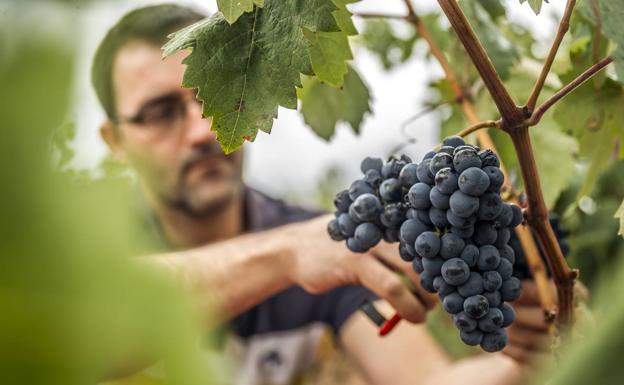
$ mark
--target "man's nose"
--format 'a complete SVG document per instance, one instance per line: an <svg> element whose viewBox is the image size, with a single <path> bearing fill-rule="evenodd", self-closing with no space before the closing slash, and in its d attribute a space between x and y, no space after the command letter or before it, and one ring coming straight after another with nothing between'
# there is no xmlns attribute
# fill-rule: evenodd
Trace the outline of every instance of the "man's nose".
<svg viewBox="0 0 624 385"><path fill-rule="evenodd" d="M187 106L187 139L191 145L196 145L215 140L216 138L216 132L211 131L212 123L212 118L202 118L202 107L200 103L194 102L190 102Z"/></svg>

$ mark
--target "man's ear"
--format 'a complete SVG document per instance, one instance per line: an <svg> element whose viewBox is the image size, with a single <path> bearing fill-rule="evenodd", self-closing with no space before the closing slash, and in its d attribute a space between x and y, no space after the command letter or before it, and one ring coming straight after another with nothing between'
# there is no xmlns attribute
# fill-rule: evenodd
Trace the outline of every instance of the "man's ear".
<svg viewBox="0 0 624 385"><path fill-rule="evenodd" d="M127 164L127 158L125 150L121 144L120 134L117 129L112 122L108 120L100 126L100 135L107 145L112 153L113 159L123 164Z"/></svg>

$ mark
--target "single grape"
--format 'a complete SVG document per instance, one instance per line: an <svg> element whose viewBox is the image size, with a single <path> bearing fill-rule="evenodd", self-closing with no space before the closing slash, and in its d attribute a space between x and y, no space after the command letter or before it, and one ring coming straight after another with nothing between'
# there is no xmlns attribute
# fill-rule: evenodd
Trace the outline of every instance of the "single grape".
<svg viewBox="0 0 624 385"><path fill-rule="evenodd" d="M452 158L455 148L456 147L448 146L442 146L438 152L439 153L445 153L451 156Z"/></svg>
<svg viewBox="0 0 624 385"><path fill-rule="evenodd" d="M334 218L328 223L327 230L331 238L332 239L336 241L341 241L345 239L345 238L341 231L339 227L338 220Z"/></svg>
<svg viewBox="0 0 624 385"><path fill-rule="evenodd" d="M477 262L477 267L482 271L488 271L495 270L499 265L501 260L500 255L497 249L493 246L489 245L479 247L479 258Z"/></svg>
<svg viewBox="0 0 624 385"><path fill-rule="evenodd" d="M507 280L512 277L513 273L513 266L511 262L507 259L503 258L501 258L500 264L496 270L499 274L501 277L503 281Z"/></svg>
<svg viewBox="0 0 624 385"><path fill-rule="evenodd" d="M467 264L462 260L458 258L453 258L448 260L442 265L441 270L441 274L444 279L448 284L456 286L461 285L466 282L469 278L470 274L470 270Z"/></svg>
<svg viewBox="0 0 624 385"><path fill-rule="evenodd" d="M418 166L417 170L417 174L418 178L421 183L425 183L429 185L434 185L434 176L430 170L430 166L431 158L425 158Z"/></svg>
<svg viewBox="0 0 624 385"><path fill-rule="evenodd" d="M432 158L430 164L429 168L432 175L435 176L437 172L444 168L451 167L453 166L453 156L445 152L439 152Z"/></svg>
<svg viewBox="0 0 624 385"><path fill-rule="evenodd" d="M339 212L347 212L352 202L352 201L349 196L349 191L347 190L343 190L337 194L334 200L334 205Z"/></svg>
<svg viewBox="0 0 624 385"><path fill-rule="evenodd" d="M442 304L445 311L450 314L455 314L460 312L463 310L464 302L464 298L460 294L456 292L452 292L444 297Z"/></svg>
<svg viewBox="0 0 624 385"><path fill-rule="evenodd" d="M490 307L489 311L483 318L479 319L478 324L479 329L484 332L490 332L488 333L494 332L502 327L504 319L503 314L498 308L494 307L494 308Z"/></svg>
<svg viewBox="0 0 624 385"><path fill-rule="evenodd" d="M352 183L349 189L349 196L352 201L354 201L360 196L364 194L374 194L374 190L372 186L371 186L363 180L357 180Z"/></svg>
<svg viewBox="0 0 624 385"><path fill-rule="evenodd" d="M371 221L375 220L382 210L382 206L379 200L374 194L367 193L357 197L354 201L350 207L350 210L352 207L355 218L352 218L362 221Z"/></svg>
<svg viewBox="0 0 624 385"><path fill-rule="evenodd" d="M459 152L463 150L467 150L474 151L478 152L478 147L474 146L470 144L464 144L466 145L459 146L455 148L453 155L454 156Z"/></svg>
<svg viewBox="0 0 624 385"><path fill-rule="evenodd" d="M366 157L361 163L360 167L361 171L365 174L368 170L374 170L380 173L382 169L384 162L379 158Z"/></svg>
<svg viewBox="0 0 624 385"><path fill-rule="evenodd" d="M465 227L463 228L453 226L450 228L450 232L464 239L468 239L473 236L475 230L474 226Z"/></svg>
<svg viewBox="0 0 624 385"><path fill-rule="evenodd" d="M438 171L435 175L435 184L438 189L444 194L449 195L458 189L458 175L449 166Z"/></svg>
<svg viewBox="0 0 624 385"><path fill-rule="evenodd" d="M483 280L481 274L474 271L470 273L468 280L457 288L458 293L465 297L470 297L475 295L482 294L484 290L483 287Z"/></svg>
<svg viewBox="0 0 624 385"><path fill-rule="evenodd" d="M489 192L499 193L502 186L504 182L504 176L501 170L497 167L492 166L481 168L488 176L490 183L488 189Z"/></svg>
<svg viewBox="0 0 624 385"><path fill-rule="evenodd" d="M406 262L412 262L416 256L411 254L407 248L406 248L404 243L400 243L399 248L399 254L402 260Z"/></svg>
<svg viewBox="0 0 624 385"><path fill-rule="evenodd" d="M514 301L520 297L522 293L522 288L521 281L515 277L511 277L504 281L500 290L503 301L510 302Z"/></svg>
<svg viewBox="0 0 624 385"><path fill-rule="evenodd" d="M477 263L479 255L479 248L474 245L466 245L464 249L462 251L460 255L460 258L470 267L475 267Z"/></svg>
<svg viewBox="0 0 624 385"><path fill-rule="evenodd" d="M512 306L506 303L502 303L499 307L499 308L503 315L504 320L501 326L502 327L506 327L510 326L515 319L515 311Z"/></svg>
<svg viewBox="0 0 624 385"><path fill-rule="evenodd" d="M431 187L424 183L415 183L410 189L407 194L408 199L412 207L413 208L421 210L428 209L431 205L429 197Z"/></svg>
<svg viewBox="0 0 624 385"><path fill-rule="evenodd" d="M347 247L350 251L358 253L363 253L369 250L362 245L354 238L348 238L347 241Z"/></svg>
<svg viewBox="0 0 624 385"><path fill-rule="evenodd" d="M465 246L465 242L458 236L454 234L450 233L446 233L441 237L441 241L440 254L444 259L449 259L457 257L460 255Z"/></svg>
<svg viewBox="0 0 624 385"><path fill-rule="evenodd" d="M446 217L449 223L453 226L463 228L469 227L474 225L476 221L476 217L472 216L465 218L460 217L455 214L452 210L447 210L446 213Z"/></svg>
<svg viewBox="0 0 624 385"><path fill-rule="evenodd" d="M476 329L478 324L478 321L472 318L462 311L462 312L453 315L453 320L456 326L460 331L465 332L470 332Z"/></svg>
<svg viewBox="0 0 624 385"><path fill-rule="evenodd" d="M406 188L409 188L416 183L420 182L419 181L417 173L418 168L418 164L413 163L409 163L402 169L399 175L399 180L402 186Z"/></svg>
<svg viewBox="0 0 624 385"><path fill-rule="evenodd" d="M427 231L422 233L416 238L415 245L416 252L422 257L427 258L433 258L439 253L441 244L440 239L436 233L429 231Z"/></svg>
<svg viewBox="0 0 624 385"><path fill-rule="evenodd" d="M466 332L460 331L460 337L463 342L468 345L472 346L476 346L480 344L481 344L483 337L483 333L479 330L474 330L470 332Z"/></svg>
<svg viewBox="0 0 624 385"><path fill-rule="evenodd" d="M482 167L494 166L495 167L500 167L500 162L497 156L493 151L489 149L486 149L479 152L478 155L482 162Z"/></svg>
<svg viewBox="0 0 624 385"><path fill-rule="evenodd" d="M421 273L420 274L420 283L421 287L427 291L432 294L436 292L434 287L433 284L434 276L429 274L426 270Z"/></svg>
<svg viewBox="0 0 624 385"><path fill-rule="evenodd" d="M475 167L471 167L463 171L459 176L458 180L458 184L459 190L466 194L474 197L478 197L485 193L489 186L490 182L488 176L484 171L479 168Z"/></svg>
<svg viewBox="0 0 624 385"><path fill-rule="evenodd" d="M398 178L402 169L407 163L405 160L401 160L393 158L386 162L383 166L381 170L381 174L384 179L394 178Z"/></svg>
<svg viewBox="0 0 624 385"><path fill-rule="evenodd" d="M382 233L380 229L372 223L367 222L361 224L356 227L355 232L353 237L357 242L360 245L367 249L371 248L381 241L382 237Z"/></svg>
<svg viewBox="0 0 624 385"><path fill-rule="evenodd" d="M510 204L507 204L503 203L500 214L496 217L496 221L499 225L501 227L510 227L511 223L513 219L513 211Z"/></svg>
<svg viewBox="0 0 624 385"><path fill-rule="evenodd" d="M523 217L522 210L516 205L511 204L512 214L512 220L510 226L511 227L513 228L519 225L523 222Z"/></svg>
<svg viewBox="0 0 624 385"><path fill-rule="evenodd" d="M402 200L402 188L401 184L398 179L392 178L383 181L379 188L379 193L382 199L386 202L396 202Z"/></svg>
<svg viewBox="0 0 624 385"><path fill-rule="evenodd" d="M383 238L386 242L390 243L394 243L399 242L399 229L397 228L386 228L383 233Z"/></svg>
<svg viewBox="0 0 624 385"><path fill-rule="evenodd" d="M506 243L503 247L498 249L500 254L501 258L507 259L511 264L515 263L515 253L512 247L507 244Z"/></svg>
<svg viewBox="0 0 624 385"><path fill-rule="evenodd" d="M425 224L429 226L433 225L429 216L429 210L415 210L416 214L414 218L418 219ZM410 209L413 210L415 209Z"/></svg>
<svg viewBox="0 0 624 385"><path fill-rule="evenodd" d="M419 274L422 274L424 271L424 267L422 263L422 258L418 256L415 256L412 262L412 267L415 272Z"/></svg>
<svg viewBox="0 0 624 385"><path fill-rule="evenodd" d="M445 262L446 261L439 257L429 258L424 258L423 256L422 262L424 270L433 277L440 276L442 267Z"/></svg>
<svg viewBox="0 0 624 385"><path fill-rule="evenodd" d="M417 210L415 209L409 208L406 212L405 216L406 216L407 219L416 219L417 217Z"/></svg>
<svg viewBox="0 0 624 385"><path fill-rule="evenodd" d="M382 225L388 228L395 228L399 227L402 222L406 220L406 211L402 203L391 203L383 206L383 211L380 215L379 218Z"/></svg>
<svg viewBox="0 0 624 385"><path fill-rule="evenodd" d="M479 207L479 198L474 197L466 194L458 190L451 195L450 202L450 208L455 215L465 218L467 218L473 215L478 211Z"/></svg>
<svg viewBox="0 0 624 385"><path fill-rule="evenodd" d="M382 177L380 173L376 170L372 169L365 172L364 181L374 188L378 188L382 182Z"/></svg>
<svg viewBox="0 0 624 385"><path fill-rule="evenodd" d="M416 238L421 234L426 231L430 230L430 228L417 219L411 219L404 221L400 228L400 237L401 241L405 242L408 246L413 248Z"/></svg>
<svg viewBox="0 0 624 385"><path fill-rule="evenodd" d="M428 151L423 157L423 161L429 159L433 158L437 153L438 152L432 151Z"/></svg>
<svg viewBox="0 0 624 385"><path fill-rule="evenodd" d="M450 206L449 201L450 203L450 196L443 193L438 189L435 185L430 191L429 198L431 205L439 209L444 210L448 209Z"/></svg>
<svg viewBox="0 0 624 385"><path fill-rule="evenodd" d="M436 227L440 229L442 229L446 228L449 224L446 217L446 211L437 208L432 206L429 210L429 214L430 222Z"/></svg>
<svg viewBox="0 0 624 385"><path fill-rule="evenodd" d="M463 305L463 309L467 315L475 319L480 319L488 313L489 309L489 304L486 298L482 295L474 295L466 298Z"/></svg>
<svg viewBox="0 0 624 385"><path fill-rule="evenodd" d="M443 139L442 144L444 146L458 147L459 146L465 145L465 141L460 136L454 135L450 136Z"/></svg>
<svg viewBox="0 0 624 385"><path fill-rule="evenodd" d="M499 329L494 332L490 333L484 333L483 338L480 344L481 347L484 351L492 353L502 350L506 345L508 341L508 337L507 332L503 329Z"/></svg>
<svg viewBox="0 0 624 385"><path fill-rule="evenodd" d="M497 237L495 243L494 241L494 246L500 249L506 247L511 237L511 233L509 229L510 228L499 228L497 232ZM503 257L502 253L501 252L501 257ZM511 251L513 254L513 249Z"/></svg>
<svg viewBox="0 0 624 385"><path fill-rule="evenodd" d="M483 273L482 277L483 279L483 286L486 291L492 292L496 291L501 288L503 280L500 274L496 271L488 271Z"/></svg>
<svg viewBox="0 0 624 385"><path fill-rule="evenodd" d="M479 168L483 165L477 153L474 149L465 149L460 151L459 151L454 155L453 162L454 167L456 172L461 174L465 170L472 167Z"/></svg>
<svg viewBox="0 0 624 385"><path fill-rule="evenodd" d="M348 238L353 236L355 232L355 228L357 227L358 223L354 222L349 214L343 212L337 219L338 224L340 230L344 237Z"/></svg>
<svg viewBox="0 0 624 385"><path fill-rule="evenodd" d="M481 220L491 221L498 217L502 210L504 205L501 198L499 194L491 192L487 192L479 197L479 208L477 214L478 218Z"/></svg>
<svg viewBox="0 0 624 385"><path fill-rule="evenodd" d="M475 234L473 239L476 245L480 246L493 244L496 240L498 235L498 231L490 223L486 222L479 222L475 228Z"/></svg>
<svg viewBox="0 0 624 385"><path fill-rule="evenodd" d="M436 291L441 295L445 296L452 293L455 289L454 285L450 285L442 278L443 277L439 275L434 278L433 284Z"/></svg>
<svg viewBox="0 0 624 385"><path fill-rule="evenodd" d="M500 291L495 291L493 292L483 292L482 295L487 298L489 305L490 303L490 307L495 307L499 306L502 302Z"/></svg>

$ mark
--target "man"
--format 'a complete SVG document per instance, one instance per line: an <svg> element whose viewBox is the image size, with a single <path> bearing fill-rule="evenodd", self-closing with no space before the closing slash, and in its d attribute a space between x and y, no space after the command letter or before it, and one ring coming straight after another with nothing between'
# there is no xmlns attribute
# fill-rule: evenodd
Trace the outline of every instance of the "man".
<svg viewBox="0 0 624 385"><path fill-rule="evenodd" d="M143 195L163 238L173 252L151 258L153 262L167 268L206 305L206 312L229 326L231 332L224 348L238 365L234 382L248 384L289 384L311 365L322 327L330 327L337 339L372 384L455 383L514 383L520 372L516 363L500 354L483 356L452 363L423 326L404 322L386 338L379 338L374 325L357 310L364 301L373 298L369 289L388 303L410 322L421 323L439 300L420 288L417 275L398 257L395 246L385 244L364 255L350 253L344 245L331 241L324 230L330 217L285 205L245 186L242 181L242 151L226 156L222 153L211 129L211 119L202 119L202 110L192 90L180 88L183 71L183 52L163 61L160 49L168 34L203 18L201 14L176 5L159 5L136 10L127 15L109 32L96 53L93 68L93 84L109 120L101 126L101 133L116 159L127 164L136 171ZM523 360L534 350L543 350L548 339L534 295L529 288L526 309L518 308L519 337L511 336L511 354ZM393 270L403 271L415 283L413 291L404 286Z"/></svg>

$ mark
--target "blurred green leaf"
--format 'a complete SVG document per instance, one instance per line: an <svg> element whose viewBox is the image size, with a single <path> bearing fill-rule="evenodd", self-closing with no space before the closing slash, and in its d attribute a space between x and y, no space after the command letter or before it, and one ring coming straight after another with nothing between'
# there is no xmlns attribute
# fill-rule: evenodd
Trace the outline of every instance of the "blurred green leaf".
<svg viewBox="0 0 624 385"><path fill-rule="evenodd" d="M413 46L417 39L417 35L413 32L409 37L403 38L396 34L391 24L386 19L373 19L366 22L364 30L361 35L365 47L378 56L387 71L409 59L412 53Z"/></svg>
<svg viewBox="0 0 624 385"><path fill-rule="evenodd" d="M529 4L531 8L535 13L537 16L540 12L542 7L543 1L549 2L546 0L520 0L520 4L522 4L528 1Z"/></svg>

